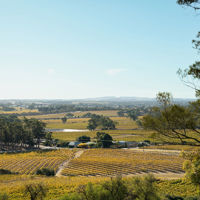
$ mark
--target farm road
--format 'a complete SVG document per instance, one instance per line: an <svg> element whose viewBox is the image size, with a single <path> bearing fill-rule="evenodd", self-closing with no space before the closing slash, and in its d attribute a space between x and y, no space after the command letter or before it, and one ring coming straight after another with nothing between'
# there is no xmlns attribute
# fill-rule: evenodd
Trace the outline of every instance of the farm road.
<svg viewBox="0 0 200 200"><path fill-rule="evenodd" d="M74 156L75 157L73 157L65 162L61 164L55 176L59 177L64 176L62 174L62 170L66 167L67 167L71 160L72 160L81 156L84 151L85 150L81 150L77 152L76 152Z"/></svg>

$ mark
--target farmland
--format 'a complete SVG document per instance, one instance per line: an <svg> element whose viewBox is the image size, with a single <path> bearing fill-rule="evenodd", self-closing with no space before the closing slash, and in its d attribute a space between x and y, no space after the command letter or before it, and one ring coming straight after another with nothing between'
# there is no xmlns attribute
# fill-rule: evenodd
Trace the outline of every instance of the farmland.
<svg viewBox="0 0 200 200"><path fill-rule="evenodd" d="M145 152L129 150L116 150L108 149L104 150L100 149L94 149L90 150L86 150L79 158L73 159L67 167L63 170L62 174L69 176L79 176L77 175L86 176L97 176L95 175L103 176L107 176L126 175L146 173L164 173L169 172L178 173L182 173L182 167L183 159L179 155L175 155L170 153L169 154L161 152Z"/></svg>
<svg viewBox="0 0 200 200"><path fill-rule="evenodd" d="M10 199L29 199L24 196L23 190L26 184L41 183L45 185L48 189L48 193L46 199L58 199L66 193L75 191L78 186L89 182L98 184L118 175L122 175L124 180L129 181L131 177L138 176L148 173L152 173L159 179L156 183L159 189L164 192L171 193L175 195L186 196L191 196L196 193L194 186L189 182L179 179L184 176L182 165L184 161L180 154L181 150L192 150L199 147L194 147L183 145L159 145L155 146L144 147L143 149L71 149L43 150L24 153L9 153L0 155L0 168L9 170L17 174L5 175L0 175L0 186L1 190L7 193ZM101 114L109 117L116 122L116 130L105 130L105 132L111 135L114 141L139 141L150 140L151 142L160 143L160 138L151 138L153 132L141 129L137 126L136 122L126 117L121 117L117 116L117 111L93 111L94 114ZM65 113L57 114L39 115L27 116L27 118L34 118L39 119L46 123L46 127L50 129L75 129L86 130L89 118L81 118L87 112L76 112L74 118L69 118L66 123L62 123L61 118L65 116ZM96 134L99 130L94 131L78 132L53 132L53 138L63 141L74 141L79 137L83 135L90 136L92 141L96 141ZM36 175L37 169L49 168L55 171L56 177L48 177Z"/></svg>
<svg viewBox="0 0 200 200"><path fill-rule="evenodd" d="M28 199L22 195L25 184L38 183L43 183L48 189L48 194L46 199L58 199L66 193L74 191L79 185L91 182L97 184L109 179L110 176L115 176L119 174L124 175L124 180L128 181L130 176L141 175L148 172L153 173L160 179L156 184L157 184L161 191L166 192L167 191L175 195L191 195L195 194L195 189L189 182L185 182L174 180L172 180L183 176L182 165L183 160L179 154L168 151L163 152L159 152L127 150L97 149L85 150L78 158L73 158L75 153L80 150L75 149L73 150L64 149L60 150L43 152L35 152L20 154L5 154L0 156L3 162L2 166L14 172L15 171L20 173L16 175L0 175L0 188L9 195L10 199ZM70 159L72 160L68 164L62 171L62 177L48 177L33 175L37 168L47 167L38 163L41 162L39 161L48 163L48 167L58 170L58 165ZM19 163L27 162L27 160L33 160L36 164L28 165L20 167ZM57 160L57 165L53 164L56 158ZM21 171L23 167L26 171Z"/></svg>
<svg viewBox="0 0 200 200"><path fill-rule="evenodd" d="M14 173L25 174L31 174L29 175L35 174L38 169L47 168L52 169L56 172L58 168L64 161L68 160L73 157L75 151L66 149L63 150L52 151L46 152L33 152L29 153L13 154L4 154L0 155L0 168L3 169L9 170Z"/></svg>

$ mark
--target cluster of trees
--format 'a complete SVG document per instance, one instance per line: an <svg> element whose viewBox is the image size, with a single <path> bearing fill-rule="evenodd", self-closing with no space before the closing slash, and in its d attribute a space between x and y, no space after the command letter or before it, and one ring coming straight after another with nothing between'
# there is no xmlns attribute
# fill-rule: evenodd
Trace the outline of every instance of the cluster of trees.
<svg viewBox="0 0 200 200"><path fill-rule="evenodd" d="M133 120L136 120L138 117L146 114L149 113L149 112L151 108L152 107L139 106L141 107L136 107L128 109L122 109L117 112L118 116L121 117L128 117Z"/></svg>
<svg viewBox="0 0 200 200"><path fill-rule="evenodd" d="M85 135L78 137L77 140L78 141L83 143L90 142L90 140L91 140L89 136L86 136Z"/></svg>
<svg viewBox="0 0 200 200"><path fill-rule="evenodd" d="M95 140L96 138L96 145L95 145L96 147L109 148L113 143L112 144L113 139L112 136L111 136L108 134L104 132L97 132L96 135ZM83 136L78 137L77 140L78 141L82 143L86 143L91 141L91 138L88 136L83 135Z"/></svg>
<svg viewBox="0 0 200 200"><path fill-rule="evenodd" d="M17 149L32 148L35 146L39 148L39 145L41 141L41 139L44 139L46 135L45 128L45 123L42 122L36 119L31 119L23 118L25 119L20 119L13 115L8 115L10 116L0 116L0 149L6 150L10 149L12 150Z"/></svg>
<svg viewBox="0 0 200 200"><path fill-rule="evenodd" d="M102 104L98 105L90 105L80 104L76 105L70 104L59 105L53 104L53 105L38 107L38 111L44 113L59 113L68 112L81 111L85 111L102 110L113 110L114 108L109 106L101 105Z"/></svg>
<svg viewBox="0 0 200 200"><path fill-rule="evenodd" d="M95 184L89 183L86 185L80 185L76 190L76 192L70 194L66 194L62 199L63 200L197 200L197 197L192 197L184 198L176 196L172 196L164 194L161 193L158 188L156 184L156 179L151 175L147 175L143 177L135 177L128 180L123 180L121 177L111 178L111 180L103 182L102 184Z"/></svg>
<svg viewBox="0 0 200 200"><path fill-rule="evenodd" d="M98 132L96 133L97 137L96 135L97 142L97 146L100 147L105 148L109 148L113 143L112 144L113 139L112 136L111 136L108 134L104 132Z"/></svg>
<svg viewBox="0 0 200 200"><path fill-rule="evenodd" d="M67 119L75 117L73 116L75 115L71 113L67 113L64 117L61 118L62 123L65 124L67 121Z"/></svg>
<svg viewBox="0 0 200 200"><path fill-rule="evenodd" d="M94 114L90 117L92 118L88 121L88 126L86 127L90 130L95 130L96 128L100 128L102 130L113 130L117 127L115 127L116 123L108 117L102 116L104 115L98 115Z"/></svg>
<svg viewBox="0 0 200 200"><path fill-rule="evenodd" d="M2 107L1 105L1 110L4 111L13 111L17 110L13 107L4 105Z"/></svg>

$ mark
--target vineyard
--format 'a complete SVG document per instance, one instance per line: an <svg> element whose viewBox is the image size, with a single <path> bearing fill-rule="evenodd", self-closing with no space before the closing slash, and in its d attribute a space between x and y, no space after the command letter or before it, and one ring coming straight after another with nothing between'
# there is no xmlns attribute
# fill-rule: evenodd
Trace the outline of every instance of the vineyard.
<svg viewBox="0 0 200 200"><path fill-rule="evenodd" d="M57 171L60 165L67 160L68 160L74 156L74 151L66 149L65 150L63 149L64 150L60 150L45 152L36 152L16 154L6 154L0 155L0 168L9 170L12 172L22 174L35 174L35 173L38 169L47 168L52 169L55 171Z"/></svg>
<svg viewBox="0 0 200 200"><path fill-rule="evenodd" d="M172 154L156 152L141 152L130 150L94 149L90 150L87 150L78 158L73 159L69 164L62 172L63 175L68 176L106 176L125 175L147 173L164 173L168 172L177 173L182 173L182 167L183 159L176 154Z"/></svg>

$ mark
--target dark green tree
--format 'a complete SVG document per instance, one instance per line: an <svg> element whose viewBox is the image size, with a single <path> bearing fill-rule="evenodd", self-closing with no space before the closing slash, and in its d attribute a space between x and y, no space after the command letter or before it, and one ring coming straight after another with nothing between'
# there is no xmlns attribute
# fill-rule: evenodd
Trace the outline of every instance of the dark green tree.
<svg viewBox="0 0 200 200"><path fill-rule="evenodd" d="M137 118L137 114L135 110L129 110L127 113L128 117L133 120L135 121Z"/></svg>
<svg viewBox="0 0 200 200"><path fill-rule="evenodd" d="M67 121L67 117L65 116L62 118L61 119L61 120L64 125Z"/></svg>
<svg viewBox="0 0 200 200"><path fill-rule="evenodd" d="M115 125L116 123L108 117L106 117L102 115L97 115L93 114L91 118L88 122L88 124L87 128L90 130L94 130L98 127L102 130L114 130L116 128Z"/></svg>
<svg viewBox="0 0 200 200"><path fill-rule="evenodd" d="M113 144L112 141L113 140L111 136L108 134L104 132L99 132L95 133L97 134L97 142L98 146L105 148L108 148Z"/></svg>
<svg viewBox="0 0 200 200"><path fill-rule="evenodd" d="M79 137L78 136L77 141L85 143L90 141L90 137L88 136L86 136L84 135Z"/></svg>
<svg viewBox="0 0 200 200"><path fill-rule="evenodd" d="M117 112L118 116L120 117L124 117L125 115L124 111L122 110L121 110Z"/></svg>

